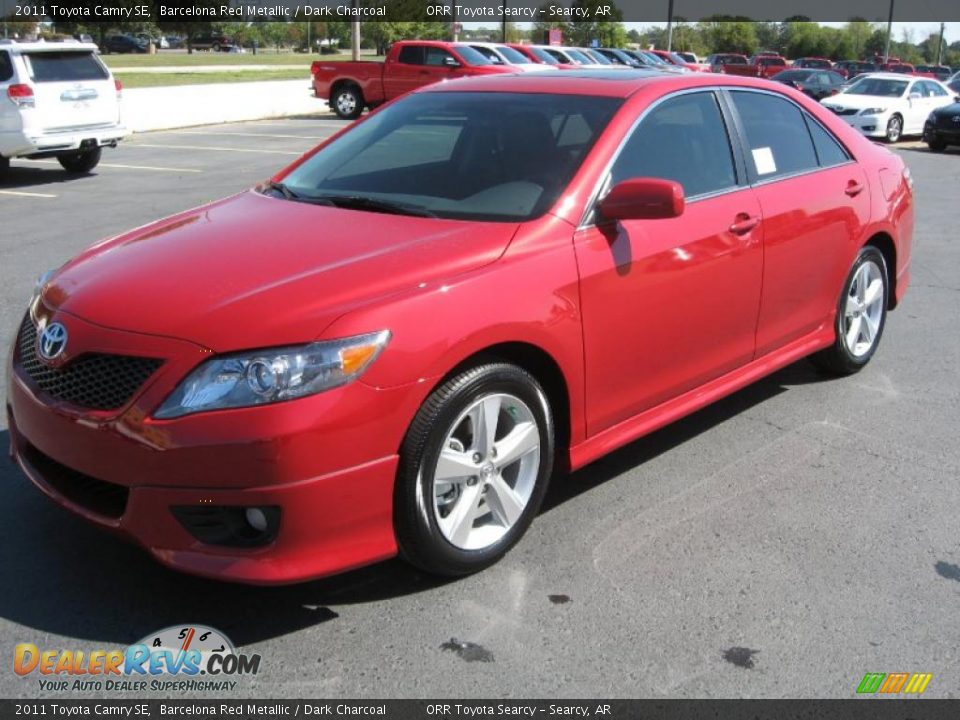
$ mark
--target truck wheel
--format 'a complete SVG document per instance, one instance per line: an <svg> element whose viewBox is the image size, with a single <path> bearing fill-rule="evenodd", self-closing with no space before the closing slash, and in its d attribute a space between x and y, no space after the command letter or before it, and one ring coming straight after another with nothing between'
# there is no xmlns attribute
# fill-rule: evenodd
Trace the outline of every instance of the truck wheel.
<svg viewBox="0 0 960 720"><path fill-rule="evenodd" d="M352 120L358 118L363 112L364 104L361 91L356 86L348 85L343 85L337 89L332 98L331 104L335 112L340 119Z"/></svg>
<svg viewBox="0 0 960 720"><path fill-rule="evenodd" d="M69 172L74 173L81 174L90 172L99 162L101 158L101 148L97 148L81 153L72 153L62 154L58 156L58 160L63 168Z"/></svg>

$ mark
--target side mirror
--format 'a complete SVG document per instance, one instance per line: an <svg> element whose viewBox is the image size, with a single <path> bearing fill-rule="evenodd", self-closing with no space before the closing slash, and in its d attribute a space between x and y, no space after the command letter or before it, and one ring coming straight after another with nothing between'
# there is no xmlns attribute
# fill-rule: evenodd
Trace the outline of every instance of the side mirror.
<svg viewBox="0 0 960 720"><path fill-rule="evenodd" d="M678 217L683 213L685 205L683 188L678 182L656 178L632 178L616 184L600 202L598 208L602 217L607 220L660 219Z"/></svg>
<svg viewBox="0 0 960 720"><path fill-rule="evenodd" d="M459 68L460 64L455 58L448 56L444 58L444 66L451 68Z"/></svg>

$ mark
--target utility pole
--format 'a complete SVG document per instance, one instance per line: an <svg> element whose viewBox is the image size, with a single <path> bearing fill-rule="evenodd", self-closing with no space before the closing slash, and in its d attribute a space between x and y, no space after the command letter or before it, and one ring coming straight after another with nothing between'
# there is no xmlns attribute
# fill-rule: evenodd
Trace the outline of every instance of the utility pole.
<svg viewBox="0 0 960 720"><path fill-rule="evenodd" d="M351 23L351 50L352 60L355 62L359 60L360 48L360 20L353 20ZM358 17L359 0L353 0L353 6L355 13L354 17Z"/></svg>
<svg viewBox="0 0 960 720"><path fill-rule="evenodd" d="M668 0L668 10L667 45L666 49L669 53L672 49L673 21L674 0Z"/></svg>
<svg viewBox="0 0 960 720"><path fill-rule="evenodd" d="M941 22L940 27L940 37L938 43L937 61L936 64L938 65L942 65L943 55L945 24L944 22Z"/></svg>
<svg viewBox="0 0 960 720"><path fill-rule="evenodd" d="M503 11L501 27L501 42L506 43L507 41L507 14L508 0L502 0L502 5Z"/></svg>
<svg viewBox="0 0 960 720"><path fill-rule="evenodd" d="M889 17L888 15L887 32L886 43L884 57L884 62L885 64L889 62L890 49L892 32L892 26L894 11L894 0L890 0Z"/></svg>
<svg viewBox="0 0 960 720"><path fill-rule="evenodd" d="M453 42L458 42L458 21L457 4L458 0L451 0L452 18L452 38Z"/></svg>

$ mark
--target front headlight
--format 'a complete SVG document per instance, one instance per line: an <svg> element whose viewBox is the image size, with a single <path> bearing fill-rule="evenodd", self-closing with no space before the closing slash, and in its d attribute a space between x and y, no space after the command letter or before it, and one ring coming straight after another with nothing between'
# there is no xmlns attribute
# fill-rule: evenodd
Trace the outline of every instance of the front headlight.
<svg viewBox="0 0 960 720"><path fill-rule="evenodd" d="M277 348L220 356L205 362L189 374L167 399L155 414L157 419L169 419L192 413L217 409L245 407L278 402L314 394L346 384L361 376L390 340L390 331L383 331L332 341L323 341L300 346Z"/></svg>
<svg viewBox="0 0 960 720"><path fill-rule="evenodd" d="M888 111L886 108L869 108L862 110L860 114L865 116L874 115L880 115Z"/></svg>

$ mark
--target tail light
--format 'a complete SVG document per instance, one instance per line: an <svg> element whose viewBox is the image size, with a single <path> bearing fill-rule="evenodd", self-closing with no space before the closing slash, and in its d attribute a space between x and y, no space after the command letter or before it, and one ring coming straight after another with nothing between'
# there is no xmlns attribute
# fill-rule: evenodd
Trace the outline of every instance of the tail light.
<svg viewBox="0 0 960 720"><path fill-rule="evenodd" d="M114 81L116 93L116 96L118 100L122 98L122 84L120 80L115 78Z"/></svg>
<svg viewBox="0 0 960 720"><path fill-rule="evenodd" d="M315 76L318 72L320 67L320 61L316 61L311 64L311 74Z"/></svg>
<svg viewBox="0 0 960 720"><path fill-rule="evenodd" d="M7 94L11 101L21 108L30 108L35 107L35 99L33 89L29 85L23 84L11 84L7 90Z"/></svg>

